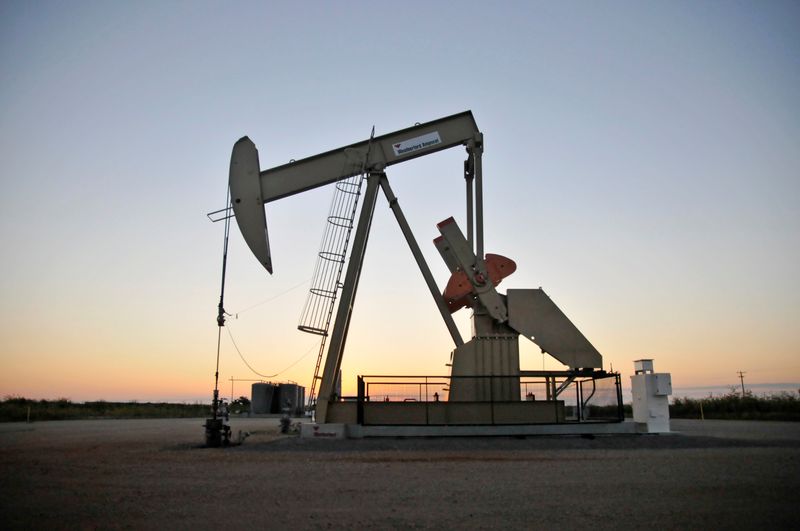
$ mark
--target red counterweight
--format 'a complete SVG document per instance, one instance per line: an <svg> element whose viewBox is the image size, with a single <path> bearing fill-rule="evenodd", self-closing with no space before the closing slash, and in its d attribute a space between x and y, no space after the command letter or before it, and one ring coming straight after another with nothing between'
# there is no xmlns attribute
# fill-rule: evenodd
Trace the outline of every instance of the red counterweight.
<svg viewBox="0 0 800 531"><path fill-rule="evenodd" d="M451 313L455 312L464 307L471 306L474 291L486 283L479 272L475 276L475 286L471 283L467 274L461 270L456 270L451 276L443 292L443 296ZM512 274L516 269L516 263L512 260L501 255L486 253L485 258L485 264L489 279L495 288L505 278Z"/></svg>

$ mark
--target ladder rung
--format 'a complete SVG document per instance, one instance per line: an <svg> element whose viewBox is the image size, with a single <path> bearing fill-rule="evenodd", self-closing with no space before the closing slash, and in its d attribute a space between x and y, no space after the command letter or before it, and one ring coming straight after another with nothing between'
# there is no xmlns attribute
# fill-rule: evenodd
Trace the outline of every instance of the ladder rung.
<svg viewBox="0 0 800 531"><path fill-rule="evenodd" d="M328 290L319 288L310 288L310 292L317 296L329 298L334 299L336 298L337 292L332 290Z"/></svg>
<svg viewBox="0 0 800 531"><path fill-rule="evenodd" d="M322 259L333 262L344 263L345 257L344 253L338 253L327 251L318 252L318 256Z"/></svg>
<svg viewBox="0 0 800 531"><path fill-rule="evenodd" d="M329 216L327 221L331 224L335 226L344 228L350 230L353 226L353 219L348 217L338 216Z"/></svg>
<svg viewBox="0 0 800 531"><path fill-rule="evenodd" d="M354 195L360 195L360 180L353 182L345 180L337 182L336 186L337 189L342 192Z"/></svg>
<svg viewBox="0 0 800 531"><path fill-rule="evenodd" d="M311 327L303 325L298 325L297 329L303 332L310 333L318 335L327 336L328 334L326 330L318 328Z"/></svg>

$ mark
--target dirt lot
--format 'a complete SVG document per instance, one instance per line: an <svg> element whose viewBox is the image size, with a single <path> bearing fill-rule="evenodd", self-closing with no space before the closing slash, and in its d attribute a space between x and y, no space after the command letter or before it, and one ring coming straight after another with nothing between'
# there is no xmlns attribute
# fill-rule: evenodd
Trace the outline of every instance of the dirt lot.
<svg viewBox="0 0 800 531"><path fill-rule="evenodd" d="M0 425L0 528L13 528L234 528L505 528L581 528L800 529L800 423L717 421L672 421L677 435L646 436L430 439L322 441L279 436L275 419L239 419L232 422L234 429L255 432L242 446L223 450L199 448L203 436L202 419L69 421Z"/></svg>

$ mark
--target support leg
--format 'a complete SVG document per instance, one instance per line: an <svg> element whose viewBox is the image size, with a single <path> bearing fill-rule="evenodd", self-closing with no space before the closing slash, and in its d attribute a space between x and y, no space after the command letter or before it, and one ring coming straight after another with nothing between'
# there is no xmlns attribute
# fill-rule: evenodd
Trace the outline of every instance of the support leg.
<svg viewBox="0 0 800 531"><path fill-rule="evenodd" d="M396 197L393 192L389 184L387 177L384 175L381 179L380 184L404 236L408 244L420 270L456 346L462 346L464 342L458 330L450 312L442 296L430 270L415 239Z"/></svg>

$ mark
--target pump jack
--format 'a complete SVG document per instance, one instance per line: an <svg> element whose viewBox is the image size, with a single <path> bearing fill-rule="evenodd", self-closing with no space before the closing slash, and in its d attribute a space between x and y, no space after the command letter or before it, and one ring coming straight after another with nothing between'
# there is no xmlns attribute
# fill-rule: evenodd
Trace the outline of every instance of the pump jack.
<svg viewBox="0 0 800 531"><path fill-rule="evenodd" d="M479 402L489 400L520 404L520 377L542 371L520 371L518 336L523 335L567 367L567 371L558 371L566 383L553 390L552 399L576 377L602 373L602 356L541 289L509 289L505 295L497 291L498 284L517 269L514 260L495 254L484 254L482 157L483 137L470 110L261 171L257 148L247 136L234 144L230 165L229 184L234 215L242 235L254 255L271 275L273 269L264 204L351 177L362 171L366 173L366 188L325 360L316 407L316 423L351 421L335 391L379 188L384 193L455 345L453 354L449 402ZM440 292L390 185L385 170L390 166L457 146L464 146L468 155L463 166L466 185L466 236L451 217L438 224L439 236L433 242L451 274L445 289ZM451 314L464 307L472 308L473 338L464 342ZM361 164L351 164L354 156Z"/></svg>

